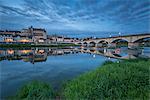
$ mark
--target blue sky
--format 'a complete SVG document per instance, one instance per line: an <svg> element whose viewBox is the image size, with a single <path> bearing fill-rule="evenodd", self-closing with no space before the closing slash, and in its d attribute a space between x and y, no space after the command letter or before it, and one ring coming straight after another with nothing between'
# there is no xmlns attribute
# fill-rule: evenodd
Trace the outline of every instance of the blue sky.
<svg viewBox="0 0 150 100"><path fill-rule="evenodd" d="M150 14L150 0L0 0L0 23L1 29L11 29L15 30L17 29L21 30L23 28L28 27L32 25L35 27L40 27L45 28L47 29L49 34L58 33L58 34L76 36L76 35L83 36L108 36L111 31L113 35L117 32L121 32L124 34L137 33L141 33L150 32L149 26Z"/></svg>

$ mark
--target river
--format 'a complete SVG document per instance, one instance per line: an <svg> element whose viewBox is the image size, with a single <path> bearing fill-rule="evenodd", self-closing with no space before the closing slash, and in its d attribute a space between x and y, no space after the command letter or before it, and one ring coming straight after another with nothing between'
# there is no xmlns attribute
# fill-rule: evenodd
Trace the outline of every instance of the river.
<svg viewBox="0 0 150 100"><path fill-rule="evenodd" d="M98 67L107 60L111 60L114 61L122 59L132 59L140 57L143 57L150 58L150 47L144 47L143 49L133 50L129 50L125 47L115 49L97 48L83 48L75 47L77 48L69 47L67 48L36 48L14 49L6 49L0 48L0 82L1 98L5 98L6 97L15 95L15 94L20 87L29 82L33 80L39 80L41 81L50 83L54 88L55 90L60 89L61 85L67 81L72 79L84 73L95 69Z"/></svg>

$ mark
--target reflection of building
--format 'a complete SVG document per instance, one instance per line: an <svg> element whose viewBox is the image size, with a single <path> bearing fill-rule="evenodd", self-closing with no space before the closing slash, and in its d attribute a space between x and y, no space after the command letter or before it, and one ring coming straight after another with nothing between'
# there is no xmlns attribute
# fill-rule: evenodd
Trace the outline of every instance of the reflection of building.
<svg viewBox="0 0 150 100"><path fill-rule="evenodd" d="M110 58L123 59L134 59L139 57L143 57L150 58L150 56L149 49L137 50L133 50L121 49L108 49L104 48L99 49L93 48L44 48L40 47L42 48L38 48L18 49L20 50L12 49L0 49L0 61L3 60L22 60L26 62L30 62L34 64L34 63L39 62L44 62L46 61L48 56L55 56L68 54L83 53L87 53L96 55L100 55L105 56Z"/></svg>
<svg viewBox="0 0 150 100"><path fill-rule="evenodd" d="M26 62L30 62L34 64L34 63L39 62L43 62L47 60L47 56L55 55L53 56L60 55L69 54L74 52L73 48L66 48L58 49L54 48L56 49L41 48L35 48L31 49L23 49L19 50L11 49L0 49L0 61L3 60L22 60Z"/></svg>

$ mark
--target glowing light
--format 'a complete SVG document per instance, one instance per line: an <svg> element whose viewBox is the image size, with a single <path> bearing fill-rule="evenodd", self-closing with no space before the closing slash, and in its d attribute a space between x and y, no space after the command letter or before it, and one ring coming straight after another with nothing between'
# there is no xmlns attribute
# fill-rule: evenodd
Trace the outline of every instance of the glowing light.
<svg viewBox="0 0 150 100"><path fill-rule="evenodd" d="M9 54L13 54L14 52L14 50L7 50L8 55Z"/></svg>
<svg viewBox="0 0 150 100"><path fill-rule="evenodd" d="M97 56L93 55L93 59L94 58Z"/></svg>
<svg viewBox="0 0 150 100"><path fill-rule="evenodd" d="M19 40L19 42L30 42L30 40L26 39L21 39L23 40Z"/></svg>
<svg viewBox="0 0 150 100"><path fill-rule="evenodd" d="M13 42L13 39L5 39L4 42Z"/></svg>
<svg viewBox="0 0 150 100"><path fill-rule="evenodd" d="M42 53L40 54L44 53L44 50L39 50L38 53Z"/></svg>
<svg viewBox="0 0 150 100"><path fill-rule="evenodd" d="M26 54L31 52L31 50L22 50L19 52Z"/></svg>
<svg viewBox="0 0 150 100"><path fill-rule="evenodd" d="M44 40L39 40L39 42L44 42Z"/></svg>
<svg viewBox="0 0 150 100"><path fill-rule="evenodd" d="M116 54L120 54L121 50L120 48L117 48L115 51Z"/></svg>

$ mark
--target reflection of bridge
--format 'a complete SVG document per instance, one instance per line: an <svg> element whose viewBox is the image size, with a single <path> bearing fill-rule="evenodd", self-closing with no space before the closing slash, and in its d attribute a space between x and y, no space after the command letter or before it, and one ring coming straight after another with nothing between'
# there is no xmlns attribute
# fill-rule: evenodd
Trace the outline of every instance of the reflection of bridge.
<svg viewBox="0 0 150 100"><path fill-rule="evenodd" d="M88 39L82 40L84 41L80 42L77 43L83 46L89 46L93 47L91 46L95 47L93 46L97 47L100 47L104 45L106 45L110 47L111 46L116 46L117 43L121 41L120 40L126 41L128 44L128 48L133 48L139 46L140 43L144 42L145 39L150 39L150 33L146 33L148 34L141 34L133 35L119 36L114 37L102 38ZM150 43L150 40L147 41Z"/></svg>
<svg viewBox="0 0 150 100"><path fill-rule="evenodd" d="M126 55L122 56L121 53L122 52L121 49L117 48L119 49L107 49L105 48L97 50L97 48L85 48L87 49L83 48L80 50L80 51L84 53L88 53L93 54L100 55L112 58L121 59L134 59L141 55L142 51L140 50L126 50L125 54L126 52Z"/></svg>
<svg viewBox="0 0 150 100"><path fill-rule="evenodd" d="M69 54L80 53L80 52L83 53L88 53L93 54L100 55L112 58L123 59L133 59L141 55L142 55L142 51L140 50L125 50L125 55L122 55L122 49L107 49L103 48L99 49L94 47L95 48L33 48L17 50L13 49L0 49L0 61L3 60L22 60L26 62L30 62L34 64L36 62L41 62L46 61L48 56L53 56ZM148 55L147 55L150 59L150 54ZM124 54L124 51L123 52Z"/></svg>

